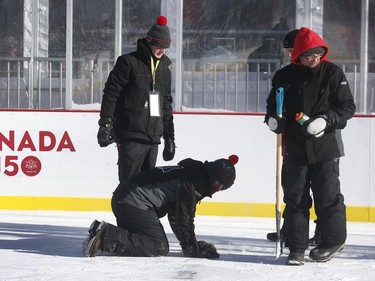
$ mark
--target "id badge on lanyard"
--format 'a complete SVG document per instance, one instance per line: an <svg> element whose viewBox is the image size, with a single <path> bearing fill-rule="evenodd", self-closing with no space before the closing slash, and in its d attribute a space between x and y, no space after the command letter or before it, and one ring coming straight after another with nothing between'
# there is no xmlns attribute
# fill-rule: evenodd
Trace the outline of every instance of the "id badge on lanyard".
<svg viewBox="0 0 375 281"><path fill-rule="evenodd" d="M160 117L161 115L160 105L159 98L159 92L157 91L150 91L149 94L150 107L149 105L150 112L150 116L156 117Z"/></svg>
<svg viewBox="0 0 375 281"><path fill-rule="evenodd" d="M154 67L154 62L152 56L151 58L151 72L152 76L153 90L149 92L149 102L150 116L156 117L160 117L161 115L161 110L160 99L159 95L160 95L159 91L155 91L155 87L156 81L155 77L156 75L155 73L160 61L159 60L157 61L155 66Z"/></svg>

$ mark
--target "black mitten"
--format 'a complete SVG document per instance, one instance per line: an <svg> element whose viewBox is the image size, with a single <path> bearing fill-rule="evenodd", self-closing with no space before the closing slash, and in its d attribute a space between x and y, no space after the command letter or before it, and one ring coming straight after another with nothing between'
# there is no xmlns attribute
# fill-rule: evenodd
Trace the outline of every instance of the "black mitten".
<svg viewBox="0 0 375 281"><path fill-rule="evenodd" d="M113 128L112 119L110 118L100 118L99 123L98 121L99 127L98 133L97 135L98 143L100 146L101 147L105 147L114 142L115 142L114 132Z"/></svg>
<svg viewBox="0 0 375 281"><path fill-rule="evenodd" d="M175 152L175 148L176 148L174 140L170 138L166 138L165 140L164 138L164 144L163 157L164 161L170 161L174 158Z"/></svg>
<svg viewBox="0 0 375 281"><path fill-rule="evenodd" d="M277 134L283 133L285 129L286 125L286 120L285 118L281 118L276 116L271 116L268 120L267 124L268 124L270 130L276 133Z"/></svg>

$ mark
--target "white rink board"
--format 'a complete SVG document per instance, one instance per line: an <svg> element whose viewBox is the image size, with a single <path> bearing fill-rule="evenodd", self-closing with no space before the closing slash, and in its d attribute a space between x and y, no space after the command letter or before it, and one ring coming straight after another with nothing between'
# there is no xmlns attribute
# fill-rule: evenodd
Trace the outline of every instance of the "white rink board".
<svg viewBox="0 0 375 281"><path fill-rule="evenodd" d="M109 198L117 185L117 152L114 144L106 148L99 148L96 137L98 124L99 112L70 112L0 111L0 133L3 140L0 144L0 196L54 196L96 198ZM227 157L231 154L237 154L240 159L237 165L237 180L230 190L216 195L207 202L234 202L273 203L275 199L275 177L276 135L269 131L263 120L264 116L244 115L208 114L201 113L193 114L174 114L177 147L174 161L165 163L161 156L163 144L159 147L158 166L163 165L175 164L182 159L190 157L204 161ZM342 131L346 155L341 161L341 183L347 206L375 206L375 158L374 153L375 119L370 117L355 117L349 121L346 129ZM19 167L28 156L39 159L41 166L40 172L34 176L28 176ZM15 165L19 168L17 174L13 169ZM14 140L10 135L14 133Z"/></svg>

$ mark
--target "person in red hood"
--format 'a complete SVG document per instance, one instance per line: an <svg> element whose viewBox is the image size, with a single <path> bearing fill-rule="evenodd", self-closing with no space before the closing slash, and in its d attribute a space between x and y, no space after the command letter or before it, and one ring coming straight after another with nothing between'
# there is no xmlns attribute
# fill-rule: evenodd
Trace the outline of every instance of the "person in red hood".
<svg viewBox="0 0 375 281"><path fill-rule="evenodd" d="M285 35L283 42L283 48L284 48L283 52L288 58L288 63L291 63L291 54L294 48L294 44L295 38L297 35L299 31L299 29L295 29L290 31ZM320 233L318 225L318 223L316 220L313 222L317 222L317 226L313 237L309 239L309 246L315 246L319 244L320 242ZM283 225L280 230L281 238L284 242L287 234L286 231L287 226L286 228L287 223L284 216L283 215L284 220ZM278 232L269 232L271 233L267 233L267 240L274 242L276 242L278 238L277 233ZM282 176L285 172L285 169L282 169Z"/></svg>
<svg viewBox="0 0 375 281"><path fill-rule="evenodd" d="M304 27L299 30L295 39L294 48L291 54L291 58L293 63L297 64L301 64L310 68L316 67L321 61L325 61L330 62L327 58L329 47L321 37L313 31L305 27Z"/></svg>
<svg viewBox="0 0 375 281"><path fill-rule="evenodd" d="M283 177L284 201L285 205L284 216L288 223L286 231L286 242L290 251L287 261L287 265L304 265L304 254L308 247L309 233L310 210L313 201L310 195L312 190L315 211L321 234L321 241L309 254L310 259L319 262L329 261L336 253L344 248L347 235L346 226L346 209L343 196L340 189L339 172L339 160L344 154L341 130L345 128L348 120L354 115L356 108L348 82L342 69L327 59L329 47L319 35L304 26L297 33L294 44L294 48L291 55L292 63L276 72L272 81L272 88L267 99L267 112L264 120L272 131L278 134L283 132L284 148L284 163L285 173ZM283 110L283 117L276 117L276 92L279 88L284 90Z"/></svg>

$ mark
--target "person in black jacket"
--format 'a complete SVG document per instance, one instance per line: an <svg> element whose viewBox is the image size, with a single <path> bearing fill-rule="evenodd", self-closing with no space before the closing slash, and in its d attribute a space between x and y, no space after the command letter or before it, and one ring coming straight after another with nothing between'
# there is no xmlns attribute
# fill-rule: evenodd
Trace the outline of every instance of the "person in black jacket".
<svg viewBox="0 0 375 281"><path fill-rule="evenodd" d="M300 29L294 29L287 33L284 38L283 43L283 52L287 58L288 62L287 64L291 63L291 54L294 48L294 44L295 38L296 37L299 30ZM309 246L315 246L319 244L320 242L320 235L319 226L317 220L315 221L317 224L316 229L313 237L309 239ZM287 223L283 214L284 221L283 225L280 230L281 237L282 241L286 240L287 231L286 233ZM269 241L276 242L278 238L277 233L275 232L269 232L271 233L267 233L267 238ZM282 184L285 185L284 181L285 173L284 165L283 164L282 175Z"/></svg>
<svg viewBox="0 0 375 281"><path fill-rule="evenodd" d="M104 88L100 114L99 129L97 136L99 145L105 147L116 141L118 152L118 170L120 182L124 182L140 171L155 168L160 138L164 138L163 159L168 162L174 158L175 150L175 139L172 109L171 82L171 73L169 67L172 61L164 54L166 49L170 47L171 39L166 17L159 16L148 32L146 38L137 40L137 51L118 57L114 68L110 73Z"/></svg>
<svg viewBox="0 0 375 281"><path fill-rule="evenodd" d="M317 216L321 238L319 245L310 251L309 257L313 260L319 262L325 262L329 260L339 251L344 248L347 234L346 227L346 209L343 196L340 189L339 172L339 160L344 154L341 130L345 128L347 122L354 114L356 109L351 91L347 80L342 70L327 59L328 46L320 36L306 27L302 27L296 36L292 56L292 63L278 71L273 78L271 91L267 100L267 112L265 120L271 130L277 133L283 133L284 145L284 161L286 172L286 176L284 180L284 202L286 206L284 213L285 218L288 222L286 240L290 251L287 261L289 265L304 265L304 253L308 246L309 223L310 215L309 210L312 205L311 190L313 194L315 211ZM280 87L284 88L283 118L276 117L276 91ZM298 123L296 118L301 112L305 115Z"/></svg>
<svg viewBox="0 0 375 281"><path fill-rule="evenodd" d="M177 166L169 166L159 167L137 174L126 183L120 183L112 196L112 209L117 221L117 227L104 221L100 222L95 220L89 228L89 234L83 245L84 255L93 258L99 250L122 256L166 256L170 250L167 238L159 218L167 215L170 225L182 248L184 255L188 257L207 258L218 258L219 256L214 245L203 241L197 241L194 229L194 220L196 209L196 204L206 197L211 197L215 192L225 190L232 186L236 176L235 165L238 161L238 157L234 154L225 159L221 159L211 162L203 162L189 158L179 162Z"/></svg>

